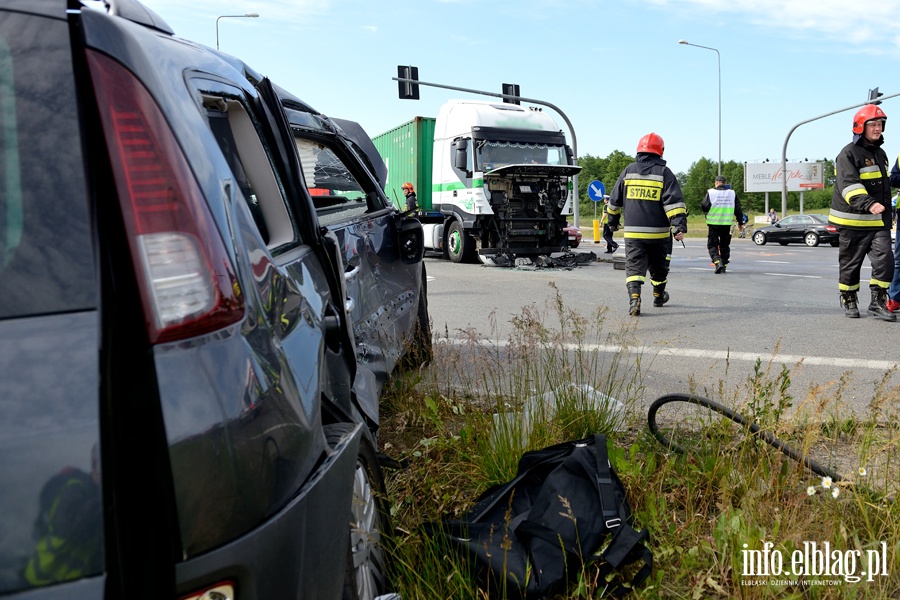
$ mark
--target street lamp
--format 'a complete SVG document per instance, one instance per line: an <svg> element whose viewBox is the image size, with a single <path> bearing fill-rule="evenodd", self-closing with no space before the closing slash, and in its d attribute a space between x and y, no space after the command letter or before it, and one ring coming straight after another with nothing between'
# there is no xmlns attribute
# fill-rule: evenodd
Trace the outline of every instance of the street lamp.
<svg viewBox="0 0 900 600"><path fill-rule="evenodd" d="M222 15L217 17L216 22L216 35L217 51L219 48L219 20L222 18L258 18L260 14L256 13L248 13L241 15Z"/></svg>
<svg viewBox="0 0 900 600"><path fill-rule="evenodd" d="M677 43L684 45L692 46L715 51L717 55L718 73L718 175L722 175L721 131L721 59L719 51L714 48L690 43L683 39Z"/></svg>

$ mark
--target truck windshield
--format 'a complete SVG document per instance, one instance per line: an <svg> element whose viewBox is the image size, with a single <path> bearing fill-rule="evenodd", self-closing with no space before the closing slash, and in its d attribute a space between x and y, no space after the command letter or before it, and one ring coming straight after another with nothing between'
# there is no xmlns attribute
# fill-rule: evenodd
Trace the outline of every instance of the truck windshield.
<svg viewBox="0 0 900 600"><path fill-rule="evenodd" d="M501 167L513 164L544 164L557 165L566 164L564 147L559 145L535 144L516 142L485 141L477 144L476 157L477 166L483 171L489 171Z"/></svg>

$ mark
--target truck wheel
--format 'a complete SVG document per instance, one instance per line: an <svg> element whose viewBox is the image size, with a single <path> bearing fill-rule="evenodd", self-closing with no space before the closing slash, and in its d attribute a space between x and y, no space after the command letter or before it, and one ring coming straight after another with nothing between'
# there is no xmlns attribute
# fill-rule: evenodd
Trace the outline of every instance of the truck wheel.
<svg viewBox="0 0 900 600"><path fill-rule="evenodd" d="M474 240L469 236L465 232L460 221L453 221L449 227L447 237L447 249L449 258L453 263L471 262L472 256L474 249Z"/></svg>

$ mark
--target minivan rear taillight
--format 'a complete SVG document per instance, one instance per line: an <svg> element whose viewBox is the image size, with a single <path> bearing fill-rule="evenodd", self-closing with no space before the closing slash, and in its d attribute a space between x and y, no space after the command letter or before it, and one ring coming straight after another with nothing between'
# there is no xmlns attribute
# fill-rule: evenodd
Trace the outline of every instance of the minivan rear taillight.
<svg viewBox="0 0 900 600"><path fill-rule="evenodd" d="M168 124L147 90L129 70L109 57L94 51L88 51L88 62L97 98L123 216L142 298L151 343L183 339L218 329L242 319L244 306L232 263L207 205L183 153Z"/></svg>
<svg viewBox="0 0 900 600"><path fill-rule="evenodd" d="M235 600L235 584L230 581L225 581L208 588L194 592L186 596L184 596L179 600Z"/></svg>

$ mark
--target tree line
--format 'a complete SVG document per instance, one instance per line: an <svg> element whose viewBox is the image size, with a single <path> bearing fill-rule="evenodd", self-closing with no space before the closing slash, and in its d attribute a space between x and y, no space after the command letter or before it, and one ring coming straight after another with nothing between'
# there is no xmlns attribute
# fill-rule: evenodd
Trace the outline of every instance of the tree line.
<svg viewBox="0 0 900 600"><path fill-rule="evenodd" d="M592 216L596 207L587 194L587 186L594 180L601 180L609 194L623 169L636 159L616 149L605 158L588 155L580 156L577 163L583 168L579 175L579 189L580 211L585 217ZM713 187L718 171L718 162L704 157L693 163L687 172L676 173L690 214L701 214L700 204L709 189ZM736 193L746 214L759 214L765 212L765 193L744 193L744 164L734 161L722 163L722 173ZM825 159L824 163L825 189L804 191L803 202L805 212L827 212L830 207L835 177L833 161ZM798 211L800 206L800 192L788 192L788 211ZM781 213L781 192L769 192L769 205Z"/></svg>

